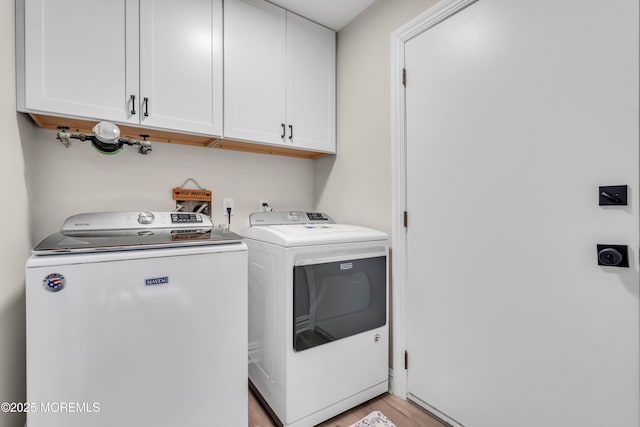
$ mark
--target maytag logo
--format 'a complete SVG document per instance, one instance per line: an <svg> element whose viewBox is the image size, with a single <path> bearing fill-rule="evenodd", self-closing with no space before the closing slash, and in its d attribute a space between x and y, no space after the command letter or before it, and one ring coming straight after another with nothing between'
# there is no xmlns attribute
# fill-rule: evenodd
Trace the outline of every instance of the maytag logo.
<svg viewBox="0 0 640 427"><path fill-rule="evenodd" d="M151 278L145 280L145 285L149 286L152 285L156 285L167 284L169 281L168 275L163 277Z"/></svg>
<svg viewBox="0 0 640 427"><path fill-rule="evenodd" d="M347 263L341 263L340 266L340 270L348 270L353 268L353 263L349 262Z"/></svg>

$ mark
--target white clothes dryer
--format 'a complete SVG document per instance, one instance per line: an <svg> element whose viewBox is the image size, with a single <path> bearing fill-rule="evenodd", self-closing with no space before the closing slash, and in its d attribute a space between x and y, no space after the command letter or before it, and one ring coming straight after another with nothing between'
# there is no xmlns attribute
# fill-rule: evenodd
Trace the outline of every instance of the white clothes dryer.
<svg viewBox="0 0 640 427"><path fill-rule="evenodd" d="M326 214L309 212L267 212L251 214L249 227L242 232L249 251L249 383L278 424L290 427L313 426L351 408L388 390L388 236L384 233L360 226L336 224Z"/></svg>
<svg viewBox="0 0 640 427"><path fill-rule="evenodd" d="M206 216L195 213L159 212L112 212L75 215L67 220L60 231L43 240L26 263L27 377L26 401L31 405L27 414L27 427L79 427L150 426L159 427L246 426L248 421L247 406L247 249L239 235L214 228Z"/></svg>

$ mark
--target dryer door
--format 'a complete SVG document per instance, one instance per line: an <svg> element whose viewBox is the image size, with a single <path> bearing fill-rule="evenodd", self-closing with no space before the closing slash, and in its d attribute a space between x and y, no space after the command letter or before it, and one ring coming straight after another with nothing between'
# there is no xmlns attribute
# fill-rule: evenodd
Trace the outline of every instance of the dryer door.
<svg viewBox="0 0 640 427"><path fill-rule="evenodd" d="M294 266L293 279L293 332L294 336L293 345L295 351L300 351L383 326L386 322L387 298L387 260L385 254L373 254L369 257L356 259L328 260L317 260L310 264L308 260L303 264Z"/></svg>

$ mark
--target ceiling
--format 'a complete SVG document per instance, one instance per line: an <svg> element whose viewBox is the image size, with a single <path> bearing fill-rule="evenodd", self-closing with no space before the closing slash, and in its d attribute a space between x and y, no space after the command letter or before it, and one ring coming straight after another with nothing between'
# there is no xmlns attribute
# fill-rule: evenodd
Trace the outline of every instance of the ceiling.
<svg viewBox="0 0 640 427"><path fill-rule="evenodd" d="M354 18L372 4L376 0L268 0L271 2L302 16L332 29L338 31L346 25Z"/></svg>

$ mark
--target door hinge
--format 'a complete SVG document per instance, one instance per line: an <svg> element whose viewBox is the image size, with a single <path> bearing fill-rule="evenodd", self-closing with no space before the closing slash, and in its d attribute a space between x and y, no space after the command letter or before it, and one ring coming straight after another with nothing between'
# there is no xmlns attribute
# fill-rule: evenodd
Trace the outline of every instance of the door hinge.
<svg viewBox="0 0 640 427"><path fill-rule="evenodd" d="M408 370L408 353L405 349L404 356L404 369L407 370Z"/></svg>
<svg viewBox="0 0 640 427"><path fill-rule="evenodd" d="M403 68L402 71L402 83L405 88L406 86L406 68Z"/></svg>
<svg viewBox="0 0 640 427"><path fill-rule="evenodd" d="M408 226L408 213L409 212L405 211L403 213L403 224L406 229Z"/></svg>

